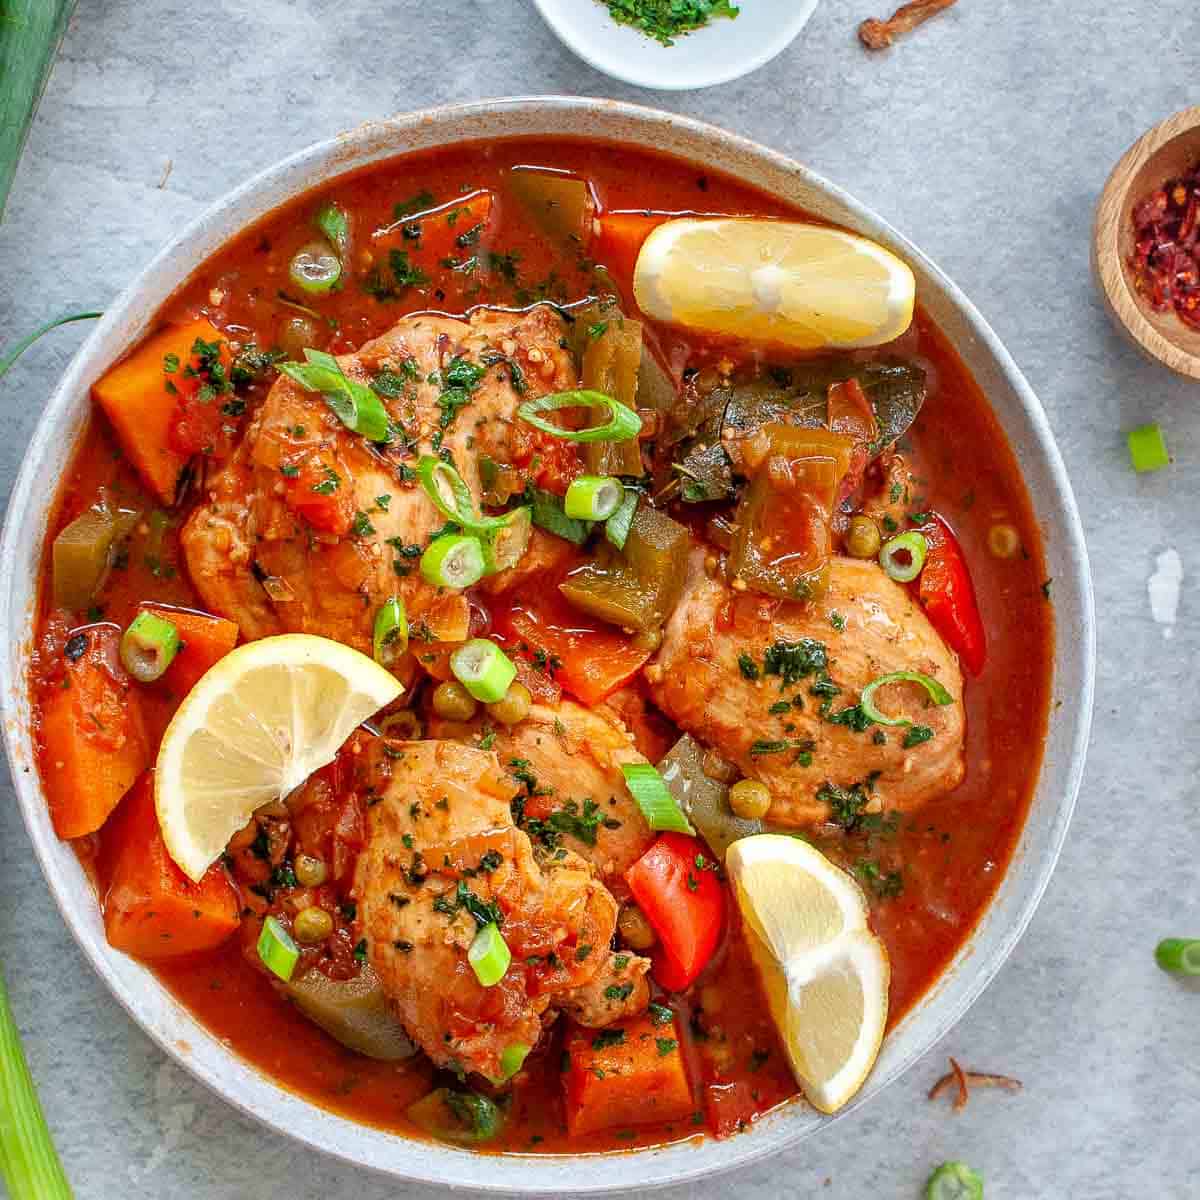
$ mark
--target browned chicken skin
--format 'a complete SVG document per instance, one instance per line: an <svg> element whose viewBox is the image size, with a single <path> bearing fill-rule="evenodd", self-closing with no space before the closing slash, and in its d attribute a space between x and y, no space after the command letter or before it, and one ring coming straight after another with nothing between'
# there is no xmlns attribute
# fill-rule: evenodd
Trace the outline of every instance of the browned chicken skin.
<svg viewBox="0 0 1200 1200"><path fill-rule="evenodd" d="M646 1002L644 959L625 963L623 975L634 985L624 1003L605 1011L595 1002L592 981L613 974L608 948L615 929L617 905L586 862L570 851L545 856L513 823L509 803L515 788L493 754L452 741L382 743L379 761L379 798L368 807L368 840L357 866L355 894L369 959L406 1030L436 1064L497 1079L503 1074L499 1059L507 1046L534 1046L560 1005L607 1022ZM498 985L483 987L466 957L480 926L498 918L513 961Z"/></svg>
<svg viewBox="0 0 1200 1200"><path fill-rule="evenodd" d="M869 795L868 812L887 807L908 811L956 787L964 775L962 677L957 661L911 596L871 561L834 557L827 594L819 601L806 605L774 601L747 593L738 594L704 572L704 551L693 551L684 595L666 627L660 655L647 673L656 702L680 727L769 787L773 798L767 820L796 827L829 819L832 807L817 794L827 783L846 790L861 784ZM847 725L830 723L820 712L822 699L809 691L816 677L807 675L785 689L779 676L764 672L764 652L778 642L794 643L811 638L827 647L829 676L841 692L829 702L832 715L857 704L862 689L879 676L899 671L919 671L939 681L955 700L946 707L932 707L922 686L907 682L888 685L875 699L883 713L906 716L933 731L930 740L906 749L904 728L857 730ZM800 704L774 714L769 709L795 697Z"/></svg>
<svg viewBox="0 0 1200 1200"><path fill-rule="evenodd" d="M392 420L402 426L411 444L374 448L342 425L319 395L304 390L284 375L275 383L231 464L212 481L208 502L195 510L181 534L189 571L207 607L237 622L247 639L282 632L311 632L369 650L374 612L390 595L401 595L412 619L425 619L437 637L465 636L466 606L461 597L438 598L417 572L417 555L446 520L411 476L417 457L441 449L449 452L478 505L481 492L478 463L483 455L502 465L528 459L538 434L514 415L521 400L577 385L573 356L563 345L563 319L547 306L520 313L478 311L468 322L427 315L405 317L388 332L338 360L346 375L365 383L385 369L406 381L401 396L381 398ZM351 510L364 516L344 537L315 529L289 506L281 464L307 452L333 468L352 497ZM455 357L487 368L478 384L447 423L442 374Z"/></svg>

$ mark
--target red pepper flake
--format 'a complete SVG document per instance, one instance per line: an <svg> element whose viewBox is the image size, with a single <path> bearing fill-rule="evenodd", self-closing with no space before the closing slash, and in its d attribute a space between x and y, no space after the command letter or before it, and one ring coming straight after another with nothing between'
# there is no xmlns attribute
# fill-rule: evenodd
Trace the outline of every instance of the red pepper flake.
<svg viewBox="0 0 1200 1200"><path fill-rule="evenodd" d="M859 38L868 50L882 50L891 46L896 36L908 33L936 14L953 6L958 0L912 0L901 6L888 20L870 19L863 21L858 30Z"/></svg>
<svg viewBox="0 0 1200 1200"><path fill-rule="evenodd" d="M1127 260L1135 289L1156 312L1175 311L1180 320L1193 329L1200 330L1200 161L1180 177L1171 179L1135 205L1131 216L1134 234L1134 248Z"/></svg>
<svg viewBox="0 0 1200 1200"><path fill-rule="evenodd" d="M954 1057L949 1058L951 1070L934 1084L928 1095L929 1100L935 1100L950 1087L957 1085L957 1092L953 1106L955 1111L960 1111L965 1108L970 1096L970 1087L997 1087L1013 1092L1020 1091L1023 1085L1018 1079L994 1073L964 1070Z"/></svg>

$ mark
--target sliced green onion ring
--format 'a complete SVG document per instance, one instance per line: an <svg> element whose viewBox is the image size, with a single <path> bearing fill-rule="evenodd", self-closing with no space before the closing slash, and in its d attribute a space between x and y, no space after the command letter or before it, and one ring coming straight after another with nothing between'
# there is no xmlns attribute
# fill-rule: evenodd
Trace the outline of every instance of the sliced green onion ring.
<svg viewBox="0 0 1200 1200"><path fill-rule="evenodd" d="M532 518L529 506L522 506L505 515L500 524L483 531L480 538L484 552L486 574L490 575L513 566L522 558L528 548L532 529Z"/></svg>
<svg viewBox="0 0 1200 1200"><path fill-rule="evenodd" d="M307 391L320 393L328 406L348 429L376 442L387 442L391 436L387 412L377 394L369 387L345 376L335 357L307 347L304 352L307 363L277 363L278 370Z"/></svg>
<svg viewBox="0 0 1200 1200"><path fill-rule="evenodd" d="M260 959L269 970L284 982L288 982L291 978L300 954L299 948L288 932L275 916L268 916L265 921L257 945L257 952Z"/></svg>
<svg viewBox="0 0 1200 1200"><path fill-rule="evenodd" d="M1190 977L1200 976L1200 939L1187 939L1173 938L1161 941L1156 948L1156 961L1160 968L1169 973Z"/></svg>
<svg viewBox="0 0 1200 1200"><path fill-rule="evenodd" d="M349 245L349 223L345 211L331 201L322 206L315 216L314 223L335 249L340 257L344 258Z"/></svg>
<svg viewBox="0 0 1200 1200"><path fill-rule="evenodd" d="M883 726L911 726L913 722L907 717L890 717L880 711L874 703L874 697L879 688L898 682L912 682L921 685L935 705L945 706L953 703L953 697L941 683L926 674L910 671L901 671L884 675L870 682L862 692L859 704L863 713L873 721Z"/></svg>
<svg viewBox="0 0 1200 1200"><path fill-rule="evenodd" d="M959 1162L947 1162L938 1167L931 1176L926 1186L925 1195L926 1200L984 1200L983 1178L965 1163Z"/></svg>
<svg viewBox="0 0 1200 1200"><path fill-rule="evenodd" d="M619 401L603 393L582 389L557 393L522 403L517 410L518 416L542 432L564 440L582 443L629 440L640 433L642 426L641 418L631 409ZM568 408L590 408L605 407L609 414L609 420L603 425L577 430L565 429L541 418L538 414Z"/></svg>
<svg viewBox="0 0 1200 1200"><path fill-rule="evenodd" d="M175 657L181 645L178 629L173 623L151 612L140 611L122 635L120 646L121 662L132 677L142 683L151 683L161 678Z"/></svg>
<svg viewBox="0 0 1200 1200"><path fill-rule="evenodd" d="M471 535L446 534L434 540L424 552L420 561L420 568L423 578L435 587L446 587L460 590L471 586L484 576L486 565L485 554L479 538Z"/></svg>
<svg viewBox="0 0 1200 1200"><path fill-rule="evenodd" d="M373 635L373 658L384 667L390 667L406 652L408 644L408 625L404 601L399 596L392 596L378 609L375 620Z"/></svg>
<svg viewBox="0 0 1200 1200"><path fill-rule="evenodd" d="M504 652L491 640L476 637L454 651L450 658L450 667L453 674L475 700L486 704L495 703L503 698L516 675L516 667Z"/></svg>
<svg viewBox="0 0 1200 1200"><path fill-rule="evenodd" d="M504 976L511 962L511 952L500 931L495 923L489 923L479 929L468 951L468 960L480 984L484 987L494 987Z"/></svg>
<svg viewBox="0 0 1200 1200"><path fill-rule="evenodd" d="M621 769L629 789L652 831L671 831L694 835L695 831L685 816L655 767L647 763L622 764Z"/></svg>
<svg viewBox="0 0 1200 1200"><path fill-rule="evenodd" d="M423 489L442 515L470 532L482 525L469 489L456 468L451 464L430 454L420 457L417 468L418 478Z"/></svg>
<svg viewBox="0 0 1200 1200"><path fill-rule="evenodd" d="M299 249L293 257L289 267L289 277L292 283L310 295L324 295L331 291L342 275L342 265L339 257L327 242L312 242Z"/></svg>
<svg viewBox="0 0 1200 1200"><path fill-rule="evenodd" d="M592 521L606 520L619 508L624 498L624 489L620 480L610 476L586 476L578 476L569 486L564 499L564 510L567 517Z"/></svg>
<svg viewBox="0 0 1200 1200"><path fill-rule="evenodd" d="M928 542L923 534L915 530L910 530L892 538L881 547L879 554L879 561L886 574L896 582L907 583L916 579L924 565L928 550ZM896 556L906 552L910 561L906 563Z"/></svg>
<svg viewBox="0 0 1200 1200"><path fill-rule="evenodd" d="M621 503L617 509L607 520L605 526L605 535L608 541L618 549L623 550L630 531L640 498L639 493L631 489L626 489Z"/></svg>

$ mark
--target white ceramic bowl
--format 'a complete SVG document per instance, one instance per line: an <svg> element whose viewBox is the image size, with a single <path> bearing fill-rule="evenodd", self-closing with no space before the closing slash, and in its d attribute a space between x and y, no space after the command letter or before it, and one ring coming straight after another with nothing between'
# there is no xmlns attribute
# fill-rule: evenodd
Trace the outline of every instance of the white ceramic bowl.
<svg viewBox="0 0 1200 1200"><path fill-rule="evenodd" d="M739 0L740 12L736 18L715 18L708 26L679 37L669 48L630 26L615 23L605 5L594 0L533 0L541 14L560 39L582 59L600 71L631 84L658 90L696 89L730 81L759 68L781 53L797 36L814 11L818 0Z"/></svg>
<svg viewBox="0 0 1200 1200"><path fill-rule="evenodd" d="M179 1006L146 968L108 947L95 895L72 850L54 836L37 772L25 679L33 631L39 558L54 493L89 412L89 385L147 331L157 309L201 262L262 215L340 173L408 151L518 135L590 137L641 145L732 175L887 245L915 269L920 299L975 374L1014 449L1042 526L1057 613L1054 694L1072 701L1052 709L1041 779L1017 852L991 907L941 979L886 1039L875 1070L849 1111L870 1100L946 1033L995 974L1026 927L1058 858L1078 788L1091 715L1094 668L1093 602L1081 527L1068 481L1041 406L1011 358L973 306L921 252L844 192L784 157L718 129L669 114L606 101L550 97L499 100L417 113L366 125L298 153L222 198L159 254L108 309L50 397L12 493L0 548L0 626L5 634L0 666L5 739L23 817L53 895L88 959L119 1001L168 1054L239 1109L314 1147L395 1177L523 1194L579 1194L679 1182L738 1165L818 1132L828 1121L799 1102L787 1105L731 1139L613 1155L576 1157L478 1156L454 1147L412 1141L337 1118L283 1089L235 1056Z"/></svg>

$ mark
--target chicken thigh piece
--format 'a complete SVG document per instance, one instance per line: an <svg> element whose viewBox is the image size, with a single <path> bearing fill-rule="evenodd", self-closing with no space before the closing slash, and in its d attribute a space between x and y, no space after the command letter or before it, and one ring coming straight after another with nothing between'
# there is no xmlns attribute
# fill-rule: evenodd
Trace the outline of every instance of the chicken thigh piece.
<svg viewBox="0 0 1200 1200"><path fill-rule="evenodd" d="M358 861L354 891L368 958L405 1029L436 1064L498 1080L505 1075L500 1061L506 1047L533 1047L561 1003L583 1005L580 990L611 968L608 949L615 928L617 904L585 861L565 850L557 857L535 851L528 837L514 826L509 804L515 788L493 754L452 741L381 742L374 751L375 794L369 799L367 844ZM513 957L503 977L491 987L480 982L467 955L480 929L496 923ZM641 960L625 967L635 986L629 996L645 1004L645 990L635 985L646 969Z"/></svg>
<svg viewBox="0 0 1200 1200"><path fill-rule="evenodd" d="M574 451L516 418L521 400L577 386L577 370L565 342L563 318L546 305L522 313L478 311L468 322L421 314L403 318L390 331L337 360L346 376L375 388L394 428L392 441L380 446L347 429L320 396L281 375L252 422L231 464L212 481L207 502L197 507L181 534L189 572L206 606L238 623L247 639L277 632L314 632L369 651L375 611L392 594L404 599L410 619L444 639L465 636L466 606L461 597L441 597L418 573L419 556L446 520L416 481L414 469L419 456L438 453L453 460L478 506L483 492L479 466L484 458L513 478L533 477L549 457Z"/></svg>
<svg viewBox="0 0 1200 1200"><path fill-rule="evenodd" d="M563 845L590 862L607 885L621 893L625 892L624 873L645 852L654 837L622 774L621 765L646 762L616 718L605 706L592 711L566 698L556 706L534 705L526 718L510 729L502 726L491 729L491 744L503 769L513 778L515 791L520 792L524 826L534 840L549 849ZM429 727L430 736L478 741L483 731L484 717L467 724L447 722L434 716Z"/></svg>
<svg viewBox="0 0 1200 1200"><path fill-rule="evenodd" d="M704 551L693 551L684 595L666 626L660 654L647 670L655 701L684 730L768 787L773 799L766 820L777 825L802 826L831 820L849 826L862 811L912 810L956 787L964 775L963 679L958 664L913 597L871 561L834 557L826 595L811 604L784 602L733 590L704 571ZM939 682L953 697L950 705L934 706L920 683L898 682L881 687L874 698L883 714L910 718L912 726L885 726L864 722L857 706L863 689L878 677L902 671L921 673Z"/></svg>

